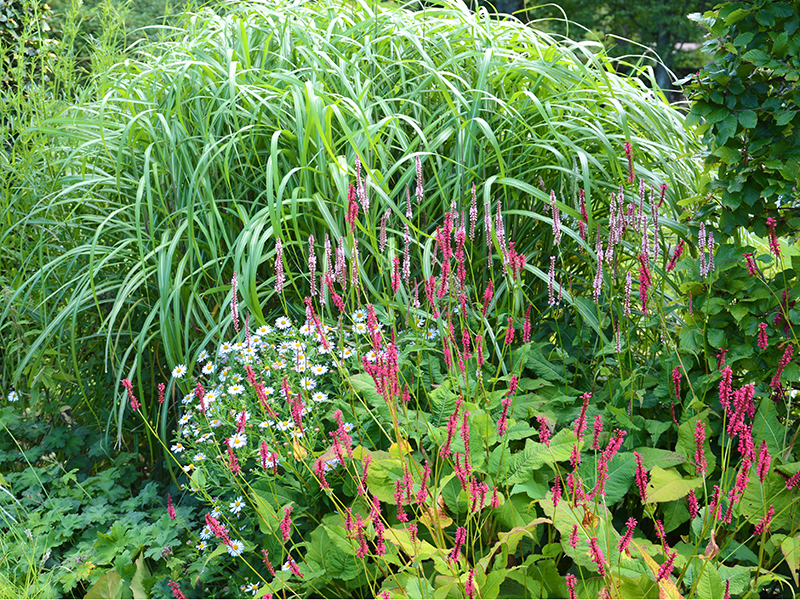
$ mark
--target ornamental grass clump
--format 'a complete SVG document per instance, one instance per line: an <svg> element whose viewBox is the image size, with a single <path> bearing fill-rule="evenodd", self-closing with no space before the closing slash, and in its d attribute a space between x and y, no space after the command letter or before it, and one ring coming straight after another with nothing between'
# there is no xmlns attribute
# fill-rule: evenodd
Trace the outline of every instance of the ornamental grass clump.
<svg viewBox="0 0 800 600"><path fill-rule="evenodd" d="M679 292L698 278L710 294L718 269L746 268L722 261L709 231L701 243L683 239L692 250L668 271L674 235L656 226L665 189L623 184L612 194L609 221L559 227L579 240L585 231L584 260L602 274L580 277L571 271L555 239L542 256L559 256L551 293L530 294L527 277L547 278L548 260L536 265L506 236L506 213L491 204L481 220L470 192L425 230L411 193L403 193L406 219L383 227L364 218L364 183L356 179L346 196L347 228L340 237L317 231L293 262L284 255L273 266L286 313L263 323L239 304L236 274L230 285L230 328L213 351L202 351L184 379L172 381L167 410L178 412L178 427L164 443L181 471L183 489L206 505L205 527L192 531L197 554L176 583L183 594L196 595L233 580L232 594L261 597L514 597L742 597L796 589L800 500L794 456L792 395L777 397L794 365L790 342L768 372L748 376L724 350L700 358L676 352L690 311ZM317 280L301 303L290 291L305 278ZM384 244L385 252L369 254L360 249ZM668 355L674 352L682 363L676 372ZM379 288L365 275L380 271ZM639 276L639 290L630 286L631 272ZM553 215L557 200L542 207ZM131 394L131 407L146 415ZM539 227L555 227L558 217Z"/></svg>
<svg viewBox="0 0 800 600"><path fill-rule="evenodd" d="M631 141L635 173L649 185L669 181L668 212L675 219L676 200L691 195L696 179L697 138L683 127L682 116L647 87L648 72L631 66L633 76L617 74L599 44L557 38L512 19L499 19L455 1L422 11L370 3L327 0L313 3L234 3L184 16L159 42L141 42L114 66L104 57L93 99L58 111L30 131L44 140L23 174L19 165L0 204L0 236L12 266L7 300L0 309L1 344L14 349L14 361L2 365L5 386L24 381L26 373L57 372L43 379L77 383L47 390L63 404L88 406L121 444L126 412L112 384L130 375L138 397L156 385L162 356L171 368L188 362L215 337L219 319L232 326L227 283L238 272L240 298L254 322L265 323L278 308L283 275L271 267L280 251L287 270L307 270L309 237L314 236L318 266L326 233L335 249L348 234L348 185L355 183L358 226L376 234L358 247L364 290L376 297L396 272L419 283L423 299L428 278L419 261L384 264L383 254L430 233L427 223L441 225L453 199L461 199L479 185L478 196L464 211L503 201L506 239L534 265L544 264L545 279L526 279L534 296L547 289L547 264L537 252L554 255L552 238L559 236L568 271L583 279L595 266L577 258L582 242L568 231L579 218L578 189L585 189L580 228L607 217L609 194L629 169L622 157L624 141ZM164 406L145 401L145 410L163 438L174 425ZM284 282L298 299L311 295L313 280L292 277ZM492 278L486 264L477 263L470 275L483 290ZM558 200L554 218L544 212L551 188ZM160 448L153 437L144 436L152 460ZM42 379L31 379L32 395L44 396ZM414 219L404 220L407 185ZM473 219L466 233L469 238L478 225Z"/></svg>

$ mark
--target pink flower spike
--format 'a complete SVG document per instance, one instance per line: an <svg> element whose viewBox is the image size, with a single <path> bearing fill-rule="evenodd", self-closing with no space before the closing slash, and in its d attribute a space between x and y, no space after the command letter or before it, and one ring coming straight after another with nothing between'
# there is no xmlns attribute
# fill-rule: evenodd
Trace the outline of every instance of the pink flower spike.
<svg viewBox="0 0 800 600"><path fill-rule="evenodd" d="M637 520L631 517L628 520L626 524L627 528L626 532L620 540L617 549L621 552L625 552L632 539L633 533L637 525Z"/></svg>
<svg viewBox="0 0 800 600"><path fill-rule="evenodd" d="M574 574L568 573L565 577L566 586L568 591L569 597L570 600L576 600L577 597L575 592L575 588L577 583L577 579Z"/></svg>
<svg viewBox="0 0 800 600"><path fill-rule="evenodd" d="M690 490L690 491L687 497L689 515L692 520L696 518L699 513L698 501L694 490Z"/></svg>
<svg viewBox="0 0 800 600"><path fill-rule="evenodd" d="M287 541L291 535L291 531L292 521L290 516L293 509L292 505L283 508L284 514L280 524L280 528L282 535L283 541Z"/></svg>
<svg viewBox="0 0 800 600"><path fill-rule="evenodd" d="M770 505L766 515L759 522L754 529L754 535L758 536L769 531L771 527L770 523L775 513L774 505Z"/></svg>
<svg viewBox="0 0 800 600"><path fill-rule="evenodd" d="M624 145L625 153L628 165L628 183L633 183L635 179L632 145L630 141L626 141Z"/></svg>
<svg viewBox="0 0 800 600"><path fill-rule="evenodd" d="M758 276L758 268L756 264L752 253L743 253L743 257L745 258L747 271L752 276Z"/></svg>
<svg viewBox="0 0 800 600"><path fill-rule="evenodd" d="M126 378L121 381L122 386L126 389L127 393L131 406L132 410L136 411L140 409L141 404L136 398L133 393L133 389L132 382Z"/></svg>
<svg viewBox="0 0 800 600"><path fill-rule="evenodd" d="M172 520L176 520L177 518L175 510L172 502L171 495L172 494L168 494L168 500L167 507L168 513L171 519Z"/></svg>
<svg viewBox="0 0 800 600"><path fill-rule="evenodd" d="M508 322L508 327L505 338L505 344L508 345L512 344L514 339L514 335L515 331L513 325L513 318L509 316L507 320Z"/></svg>
<svg viewBox="0 0 800 600"><path fill-rule="evenodd" d="M578 547L579 541L579 527L576 523L573 528L569 537L569 545L574 549Z"/></svg>
<svg viewBox="0 0 800 600"><path fill-rule="evenodd" d="M668 580L671 574L674 567L674 563L677 556L677 551L673 551L667 558L659 570L657 576L657 581Z"/></svg>
<svg viewBox="0 0 800 600"><path fill-rule="evenodd" d="M761 483L763 484L769 472L771 461L771 457L766 440L762 440L759 451L759 455L757 467L757 475Z"/></svg>
<svg viewBox="0 0 800 600"><path fill-rule="evenodd" d="M697 476L705 477L707 470L707 463L704 448L704 443L706 438L705 423L699 420L698 420L695 427L694 436L696 448L695 455L695 463Z"/></svg>
<svg viewBox="0 0 800 600"><path fill-rule="evenodd" d="M231 282L232 289L231 312L232 319L235 331L239 332L238 300L237 279L237 274L234 270L233 276Z"/></svg>
<svg viewBox="0 0 800 600"><path fill-rule="evenodd" d="M647 494L646 490L648 483L648 477L647 472L644 466L642 457L638 452L634 452L636 464L636 482L639 489L643 504L647 504Z"/></svg>
<svg viewBox="0 0 800 600"><path fill-rule="evenodd" d="M283 265L283 258L282 260L283 250L282 243L280 238L276 238L276 243L275 250L276 248L275 269L276 276L275 283L275 290L277 294L282 294L283 288L285 283L285 279Z"/></svg>
<svg viewBox="0 0 800 600"><path fill-rule="evenodd" d="M672 257L669 263L666 268L666 272L670 272L674 270L679 259L684 249L684 242L685 241L681 240L676 248Z"/></svg>
<svg viewBox="0 0 800 600"><path fill-rule="evenodd" d="M598 414L595 418L593 426L593 440L591 448L595 450L599 450L600 448L599 437L603 430L602 417Z"/></svg>
<svg viewBox="0 0 800 600"><path fill-rule="evenodd" d="M465 593L469 599L473 600L476 596L476 588L474 580L475 578L475 569L470 569L468 574L467 579L465 586Z"/></svg>
<svg viewBox="0 0 800 600"><path fill-rule="evenodd" d="M544 415L539 415L537 419L539 426L539 431L540 443L544 444L544 445L549 447L551 434L549 426L547 419Z"/></svg>
<svg viewBox="0 0 800 600"><path fill-rule="evenodd" d="M171 580L168 583L168 584L172 592L173 596L176 600L185 600L186 596L182 592L179 587L177 583Z"/></svg>
<svg viewBox="0 0 800 600"><path fill-rule="evenodd" d="M465 527L457 527L454 543L454 546L447 559L457 563L460 557L461 550L466 540L466 535L467 533Z"/></svg>
<svg viewBox="0 0 800 600"><path fill-rule="evenodd" d="M768 337L766 332L767 324L763 322L758 325L758 347L762 350L766 350L768 346Z"/></svg>
<svg viewBox="0 0 800 600"><path fill-rule="evenodd" d="M606 577L606 572L605 565L606 563L604 555L598 543L598 539L596 536L591 538L589 543L590 547L590 553L592 561L597 565L601 577Z"/></svg>
<svg viewBox="0 0 800 600"><path fill-rule="evenodd" d="M164 383L159 383L158 386L158 402L160 405L163 404L164 400L164 395L166 387Z"/></svg>
<svg viewBox="0 0 800 600"><path fill-rule="evenodd" d="M776 259L780 259L781 255L781 251L780 244L775 231L775 227L777 223L774 217L769 217L766 222L769 228L769 245L771 252L775 255Z"/></svg>

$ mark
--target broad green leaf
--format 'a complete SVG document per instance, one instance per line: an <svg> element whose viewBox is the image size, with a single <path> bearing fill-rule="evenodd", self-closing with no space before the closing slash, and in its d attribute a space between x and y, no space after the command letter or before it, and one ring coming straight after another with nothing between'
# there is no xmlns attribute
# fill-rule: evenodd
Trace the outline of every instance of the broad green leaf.
<svg viewBox="0 0 800 600"><path fill-rule="evenodd" d="M702 486L703 478L683 479L678 470L672 469L665 470L655 466L649 473L649 482L646 490L648 503L660 503L667 502L684 498L691 490Z"/></svg>
<svg viewBox="0 0 800 600"><path fill-rule="evenodd" d="M347 581L353 579L358 576L361 571L361 561L356 557L354 553L348 553L341 550L338 545L334 545L329 550L325 558L325 567L329 576Z"/></svg>
<svg viewBox="0 0 800 600"><path fill-rule="evenodd" d="M351 386L369 405L377 407L385 405L385 401L381 395L376 390L374 381L371 376L365 373L359 373L348 378Z"/></svg>
<svg viewBox="0 0 800 600"><path fill-rule="evenodd" d="M560 369L546 359L538 347L531 347L528 352L527 358L525 363L526 367L534 371L536 375L548 381L564 382L563 367Z"/></svg>
<svg viewBox="0 0 800 600"><path fill-rule="evenodd" d="M722 599L725 591L725 585L715 567L710 561L706 561L705 567L701 575L697 584L697 597L701 598L716 599Z"/></svg>
<svg viewBox="0 0 800 600"><path fill-rule="evenodd" d="M775 532L788 524L791 513L789 508L792 502L792 492L785 487L785 480L778 474L772 471L762 484L756 476L754 467L751 472L750 482L743 495L739 505L740 512L751 524L757 524L765 515L769 506L774 506L775 514L771 522L771 530Z"/></svg>
<svg viewBox="0 0 800 600"><path fill-rule="evenodd" d="M416 558L423 560L437 556L444 557L446 552L419 538L412 542L408 530L395 528L389 528L385 530L385 540L390 543L402 549L405 554L412 558Z"/></svg>
<svg viewBox="0 0 800 600"><path fill-rule="evenodd" d="M734 566L728 566L720 564L717 569L720 576L723 581L730 581L730 591L732 595L738 595L743 593L750 585L752 574L751 568L738 565Z"/></svg>
<svg viewBox="0 0 800 600"><path fill-rule="evenodd" d="M500 552L501 558L500 565L506 565L508 562L508 556L514 554L521 540L526 536L530 536L533 541L536 541L533 533L538 525L545 523L551 523L550 519L542 518L538 518L524 526L519 526L507 532L502 532L498 534L498 540L493 547L478 563L482 568L484 572L489 572L490 566L493 558Z"/></svg>
<svg viewBox="0 0 800 600"><path fill-rule="evenodd" d="M770 454L774 457L782 454L784 439L790 437L787 435L787 427L779 422L777 416L777 410L775 404L771 401L765 400L760 402L753 420L753 426L752 433L756 447L760 446L762 440L766 441Z"/></svg>
<svg viewBox="0 0 800 600"><path fill-rule="evenodd" d="M107 600L122 598L123 582L121 575L115 570L111 570L102 575L98 581L94 584L83 598L90 600Z"/></svg>
<svg viewBox="0 0 800 600"><path fill-rule="evenodd" d="M754 110L744 110L739 113L739 122L743 128L751 129L755 127L757 123L757 116Z"/></svg>
<svg viewBox="0 0 800 600"><path fill-rule="evenodd" d="M406 590L408 594L409 598L433 598L435 593L435 588L427 579L417 576L409 579L406 585Z"/></svg>
<svg viewBox="0 0 800 600"><path fill-rule="evenodd" d="M136 571L131 581L130 588L133 598L137 600L150 598L149 597L144 581L150 577L150 571L142 554L135 560Z"/></svg>
<svg viewBox="0 0 800 600"><path fill-rule="evenodd" d="M448 418L454 414L456 405L456 400L457 396L450 390L448 384L444 384L434 390L428 395L431 401L432 409L431 419L428 423L433 427L442 427L447 424Z"/></svg>
<svg viewBox="0 0 800 600"><path fill-rule="evenodd" d="M489 473L498 477L500 481L504 480L510 485L523 482L532 476L532 471L540 468L544 465L568 460L575 444L576 438L572 430L562 429L551 440L549 446L528 439L522 451L510 454L506 445L499 445L491 454L488 465ZM580 441L579 449L583 447L584 441Z"/></svg>
<svg viewBox="0 0 800 600"><path fill-rule="evenodd" d="M785 538L781 545L781 550L788 566L796 586L800 585L800 574L798 570L800 569L800 536L794 535Z"/></svg>
<svg viewBox="0 0 800 600"><path fill-rule="evenodd" d="M659 599L659 589L657 583L647 575L643 575L635 578L627 577L615 577L618 586L617 589L621 598Z"/></svg>
<svg viewBox="0 0 800 600"><path fill-rule="evenodd" d="M573 508L564 500L560 501L555 508L551 498L547 498L539 502L541 507L559 532L564 553L569 556L581 566L594 572L598 571L598 567L591 559L589 543L590 537L597 537L601 548L607 558L613 556L620 537L611 523L611 513L603 505L598 505L596 514L582 506ZM574 550L568 541L575 525L578 527L578 545Z"/></svg>
<svg viewBox="0 0 800 600"><path fill-rule="evenodd" d="M634 482L636 467L635 458L633 453L622 452L617 454L608 466L608 477L605 487L604 503L609 506L617 503L623 498ZM592 488L597 484L597 458L594 454L584 458L579 468L579 473L585 485Z"/></svg>
<svg viewBox="0 0 800 600"><path fill-rule="evenodd" d="M686 462L685 457L680 454L667 450L655 448L636 448L635 451L639 453L642 457L643 464L647 470L657 466L663 468L667 468L676 466Z"/></svg>

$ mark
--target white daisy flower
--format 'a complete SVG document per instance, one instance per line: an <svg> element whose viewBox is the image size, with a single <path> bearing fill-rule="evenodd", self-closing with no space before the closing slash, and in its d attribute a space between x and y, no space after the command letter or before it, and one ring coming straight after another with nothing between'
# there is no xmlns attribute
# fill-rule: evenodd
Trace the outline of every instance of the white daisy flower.
<svg viewBox="0 0 800 600"><path fill-rule="evenodd" d="M205 394L204 399L204 403L208 406L210 406L218 397L218 393L214 390L210 390Z"/></svg>
<svg viewBox="0 0 800 600"><path fill-rule="evenodd" d="M239 496L237 499L230 503L229 508L230 506L230 511L234 514L238 515L245 506L245 504L243 501L243 497Z"/></svg>
<svg viewBox="0 0 800 600"><path fill-rule="evenodd" d="M237 433L230 438L229 443L230 447L236 449L246 446L247 442L247 438L246 434Z"/></svg>
<svg viewBox="0 0 800 600"><path fill-rule="evenodd" d="M200 452L193 457L193 461L199 462L205 459L206 459L206 455L204 453Z"/></svg>
<svg viewBox="0 0 800 600"><path fill-rule="evenodd" d="M182 400L182 404L185 405L190 403L194 400L195 396L194 392L191 392L185 396Z"/></svg>
<svg viewBox="0 0 800 600"><path fill-rule="evenodd" d="M290 320L284 316L277 319L274 325L279 329L285 330L293 326Z"/></svg>
<svg viewBox="0 0 800 600"><path fill-rule="evenodd" d="M215 366L212 362L208 362L203 366L202 371L203 374L208 375L212 374L215 370Z"/></svg>
<svg viewBox="0 0 800 600"><path fill-rule="evenodd" d="M206 525L207 526L204 526L199 535L199 536L201 540L205 540L209 539L212 535L210 528Z"/></svg>
<svg viewBox="0 0 800 600"><path fill-rule="evenodd" d="M276 424L276 428L280 431L286 431L293 428L293 424L288 421L278 421Z"/></svg>
<svg viewBox="0 0 800 600"><path fill-rule="evenodd" d="M209 357L207 350L203 350L200 354L197 359L197 363L200 363L207 360Z"/></svg>
<svg viewBox="0 0 800 600"><path fill-rule="evenodd" d="M241 541L237 540L231 540L230 544L228 545L227 550L230 555L234 557L240 556L244 550L244 545Z"/></svg>
<svg viewBox="0 0 800 600"><path fill-rule="evenodd" d="M210 433L205 433L199 437L197 441L199 442L197 443L204 443L208 441L212 438L212 434Z"/></svg>
<svg viewBox="0 0 800 600"><path fill-rule="evenodd" d="M316 386L316 381L312 378L306 377L300 378L300 384L299 384L302 389L309 390L313 390Z"/></svg>
<svg viewBox="0 0 800 600"><path fill-rule="evenodd" d="M248 585L244 587L243 591L248 592L254 595L258 593L259 587L257 584L252 583L248 583Z"/></svg>
<svg viewBox="0 0 800 600"><path fill-rule="evenodd" d="M196 549L200 551L204 551L208 546L208 545L205 541L201 540L198 544L195 545Z"/></svg>
<svg viewBox="0 0 800 600"><path fill-rule="evenodd" d="M364 309L358 309L353 313L352 317L355 322L362 322L367 319L368 314L367 313Z"/></svg>
<svg viewBox="0 0 800 600"><path fill-rule="evenodd" d="M321 392L315 392L311 397L311 399L315 402L323 402L327 401L328 397L327 393Z"/></svg>
<svg viewBox="0 0 800 600"><path fill-rule="evenodd" d="M215 418L216 419L212 419L209 423L212 428L216 428L220 427L223 423L219 419Z"/></svg>
<svg viewBox="0 0 800 600"><path fill-rule="evenodd" d="M427 331L426 339L429 340L433 340L439 337L439 332L437 328L435 327L430 327Z"/></svg>
<svg viewBox="0 0 800 600"><path fill-rule="evenodd" d="M185 449L182 443L176 443L171 447L171 451L174 453L180 453L184 451Z"/></svg>
<svg viewBox="0 0 800 600"><path fill-rule="evenodd" d="M189 473L194 469L197 468L192 464L188 464L183 467L184 472Z"/></svg>
<svg viewBox="0 0 800 600"><path fill-rule="evenodd" d="M172 372L173 378L179 379L183 377L188 371L188 370L185 364L180 364L175 367Z"/></svg>
<svg viewBox="0 0 800 600"><path fill-rule="evenodd" d="M354 355L353 349L349 347L345 347L339 354L340 358L345 359L350 357Z"/></svg>
<svg viewBox="0 0 800 600"><path fill-rule="evenodd" d="M181 417L178 422L182 427L184 425L190 421L192 417L192 413L188 413Z"/></svg>
<svg viewBox="0 0 800 600"><path fill-rule="evenodd" d="M211 515L213 518L217 519L221 516L221 512L218 508L214 508L216 509L213 509Z"/></svg>
<svg viewBox="0 0 800 600"><path fill-rule="evenodd" d="M233 345L228 342L224 342L226 343L221 344L219 348L219 354L225 355L226 354L230 353L233 349Z"/></svg>
<svg viewBox="0 0 800 600"><path fill-rule="evenodd" d="M352 330L354 333L359 334L363 334L367 333L367 327L365 323L361 322L358 322L353 325Z"/></svg>
<svg viewBox="0 0 800 600"><path fill-rule="evenodd" d="M311 371L313 375L319 376L323 375L329 372L329 368L324 365L316 364L311 367Z"/></svg>
<svg viewBox="0 0 800 600"><path fill-rule="evenodd" d="M17 392L12 390L8 393L7 400L9 402L17 402L19 399Z"/></svg>
<svg viewBox="0 0 800 600"><path fill-rule="evenodd" d="M255 333L260 336L264 336L271 332L271 328L267 325L262 325L262 326L255 330Z"/></svg>
<svg viewBox="0 0 800 600"><path fill-rule="evenodd" d="M345 422L343 425L345 432L350 432L354 427L353 423Z"/></svg>
<svg viewBox="0 0 800 600"><path fill-rule="evenodd" d="M312 332L313 331L311 327L307 321L304 325L299 328L298 332L301 335L305 336L309 336Z"/></svg>
<svg viewBox="0 0 800 600"><path fill-rule="evenodd" d="M373 350L370 350L369 352L365 354L364 358L368 361L370 362L374 362L376 361L378 357L377 353Z"/></svg>
<svg viewBox="0 0 800 600"><path fill-rule="evenodd" d="M263 390L266 395L270 395L274 394L275 390L273 387L267 387L263 389Z"/></svg>
<svg viewBox="0 0 800 600"><path fill-rule="evenodd" d="M227 389L228 393L232 395L238 395L242 394L245 390L243 386L239 384L234 384L236 385L229 386Z"/></svg>
<svg viewBox="0 0 800 600"><path fill-rule="evenodd" d="M266 421L263 421L259 423L258 427L261 429L266 429L270 427L270 422Z"/></svg>

